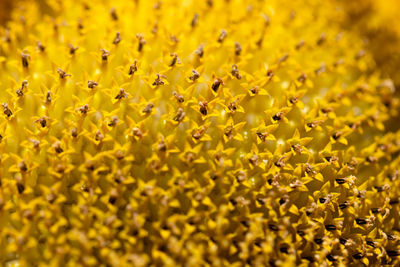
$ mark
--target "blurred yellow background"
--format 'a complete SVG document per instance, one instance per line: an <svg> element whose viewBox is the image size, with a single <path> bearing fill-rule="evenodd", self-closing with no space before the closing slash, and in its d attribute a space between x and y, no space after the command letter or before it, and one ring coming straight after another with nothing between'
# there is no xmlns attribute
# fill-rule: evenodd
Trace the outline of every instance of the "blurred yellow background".
<svg viewBox="0 0 400 267"><path fill-rule="evenodd" d="M398 16L400 9L400 1L396 0L375 1L371 0L358 0L354 1L336 0L344 9L346 15L342 25L346 30L350 30L364 38L368 43L368 48L373 54L382 75L394 80L395 84L398 88L400 84L400 74L397 70L400 63L400 30Z"/></svg>

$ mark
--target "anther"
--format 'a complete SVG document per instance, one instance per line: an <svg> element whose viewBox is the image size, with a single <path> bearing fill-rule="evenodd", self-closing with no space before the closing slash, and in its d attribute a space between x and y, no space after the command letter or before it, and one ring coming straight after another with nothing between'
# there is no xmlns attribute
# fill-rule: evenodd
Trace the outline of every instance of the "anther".
<svg viewBox="0 0 400 267"><path fill-rule="evenodd" d="M251 88L250 87L249 91L254 94L258 94L260 90L259 86L255 86Z"/></svg>
<svg viewBox="0 0 400 267"><path fill-rule="evenodd" d="M28 82L29 81L25 80L23 82L22 80L21 88L22 90L26 88L27 88L28 84Z"/></svg>
<svg viewBox="0 0 400 267"><path fill-rule="evenodd" d="M72 128L70 132L72 137L76 138L78 135L78 131L76 127Z"/></svg>
<svg viewBox="0 0 400 267"><path fill-rule="evenodd" d="M299 154L301 154L303 150L302 146L299 144L295 144L291 146L294 151Z"/></svg>
<svg viewBox="0 0 400 267"><path fill-rule="evenodd" d="M306 165L305 172L306 170L307 174L314 175L316 174L316 172L313 168L313 166L308 163L306 163Z"/></svg>
<svg viewBox="0 0 400 267"><path fill-rule="evenodd" d="M252 166L257 166L259 163L259 156L255 154L253 154L248 160L250 164L254 165ZM230 138L232 137L228 136L226 137ZM226 133L225 134L226 136Z"/></svg>
<svg viewBox="0 0 400 267"><path fill-rule="evenodd" d="M285 165L284 159L286 158L282 157L278 160L278 161L274 163L275 166L280 168L285 167L286 163Z"/></svg>
<svg viewBox="0 0 400 267"><path fill-rule="evenodd" d="M61 143L60 141L56 141L52 146L57 154L59 154L63 152L63 149L61 147Z"/></svg>
<svg viewBox="0 0 400 267"><path fill-rule="evenodd" d="M127 74L132 75L138 70L137 64L137 60L134 60L133 64L130 65L129 72L129 73Z"/></svg>
<svg viewBox="0 0 400 267"><path fill-rule="evenodd" d="M242 170L241 170L237 172L235 176L237 182L243 182L246 178L246 173Z"/></svg>
<svg viewBox="0 0 400 267"><path fill-rule="evenodd" d="M276 113L272 118L274 121L279 121L286 115L281 111L280 111Z"/></svg>
<svg viewBox="0 0 400 267"><path fill-rule="evenodd" d="M110 204L114 205L117 200L118 194L116 190L115 189L111 191L110 195L109 200L108 200Z"/></svg>
<svg viewBox="0 0 400 267"><path fill-rule="evenodd" d="M276 224L270 223L269 225L268 223L268 228L273 231L278 231L279 229L279 228Z"/></svg>
<svg viewBox="0 0 400 267"><path fill-rule="evenodd" d="M69 53L70 55L74 55L77 49L78 51L79 47L79 46L74 47L72 44L68 44L69 49Z"/></svg>
<svg viewBox="0 0 400 267"><path fill-rule="evenodd" d="M232 139L234 136L234 130L233 125L231 125L227 126L224 130L224 134L228 139ZM258 157L257 155L253 155L253 156L257 156ZM251 158L253 158L252 156Z"/></svg>
<svg viewBox="0 0 400 267"><path fill-rule="evenodd" d="M24 93L24 89L27 87L28 83L25 79L22 83L21 87L18 89L16 91L17 96L21 97L21 95L22 97Z"/></svg>
<svg viewBox="0 0 400 267"><path fill-rule="evenodd" d="M102 59L104 62L108 60L108 56L110 56L110 52L104 49L100 49L101 52L102 50L102 56L101 54Z"/></svg>
<svg viewBox="0 0 400 267"><path fill-rule="evenodd" d="M191 22L191 27L193 28L198 25L199 16L198 13L195 13L193 18Z"/></svg>
<svg viewBox="0 0 400 267"><path fill-rule="evenodd" d="M239 81L242 77L239 72L238 68L236 64L234 64L233 63L231 72L232 76L236 77Z"/></svg>
<svg viewBox="0 0 400 267"><path fill-rule="evenodd" d="M195 52L200 58L202 58L204 54L204 50L203 47L205 47L201 44L202 45L199 45L197 49L196 48Z"/></svg>
<svg viewBox="0 0 400 267"><path fill-rule="evenodd" d="M380 212L380 208L371 208L371 212L374 214L376 214Z"/></svg>
<svg viewBox="0 0 400 267"><path fill-rule="evenodd" d="M256 42L255 44L256 44L258 48L261 48L263 43L264 38L263 34Z"/></svg>
<svg viewBox="0 0 400 267"><path fill-rule="evenodd" d="M256 134L260 139L261 141L265 142L267 137L269 133L267 132L262 132L264 133L260 132L257 132Z"/></svg>
<svg viewBox="0 0 400 267"><path fill-rule="evenodd" d="M270 22L270 17L267 15L263 13L262 16L263 17L265 26L269 26Z"/></svg>
<svg viewBox="0 0 400 267"><path fill-rule="evenodd" d="M334 140L338 140L342 135L343 133L340 131L336 132L332 135L332 137Z"/></svg>
<svg viewBox="0 0 400 267"><path fill-rule="evenodd" d="M123 151L119 150L118 149L115 153L115 158L116 156L117 160L121 160L125 158L125 153Z"/></svg>
<svg viewBox="0 0 400 267"><path fill-rule="evenodd" d="M242 52L242 48L240 44L241 43L235 42L235 54L236 56L240 56L241 52Z"/></svg>
<svg viewBox="0 0 400 267"><path fill-rule="evenodd" d="M98 86L98 83L94 81L90 80L88 82L88 88L93 89L97 86Z"/></svg>
<svg viewBox="0 0 400 267"><path fill-rule="evenodd" d="M176 44L180 41L179 40L175 35L171 35L170 38L171 41Z"/></svg>
<svg viewBox="0 0 400 267"><path fill-rule="evenodd" d="M175 53L171 53L170 55L172 58L170 62L169 66L172 67L177 63L181 63L180 62L178 55Z"/></svg>
<svg viewBox="0 0 400 267"><path fill-rule="evenodd" d="M324 33L322 33L318 39L316 43L319 47L321 45L325 42L326 38L326 34Z"/></svg>
<svg viewBox="0 0 400 267"><path fill-rule="evenodd" d="M119 100L121 99L126 98L127 98L129 94L125 92L126 91L122 88L120 88L120 90L116 97L114 98Z"/></svg>
<svg viewBox="0 0 400 267"><path fill-rule="evenodd" d="M343 178L338 178L334 180L340 185L345 183L347 181Z"/></svg>
<svg viewBox="0 0 400 267"><path fill-rule="evenodd" d="M197 71L193 69L192 72L192 76L189 77L190 80L195 81L200 77L200 75Z"/></svg>
<svg viewBox="0 0 400 267"><path fill-rule="evenodd" d="M143 36L143 35L140 34L136 34L136 38L137 38L139 43L138 44L138 51L141 52L143 48L143 47L146 43L146 41Z"/></svg>
<svg viewBox="0 0 400 267"><path fill-rule="evenodd" d="M296 44L295 49L298 50L302 47L304 46L305 42L304 40L300 40L298 44Z"/></svg>
<svg viewBox="0 0 400 267"><path fill-rule="evenodd" d="M328 231L333 231L337 229L337 227L336 226L332 224L327 224L329 225L325 225L325 229Z"/></svg>
<svg viewBox="0 0 400 267"><path fill-rule="evenodd" d="M38 47L39 51L44 52L45 50L45 46L39 41L37 41L37 49Z"/></svg>
<svg viewBox="0 0 400 267"><path fill-rule="evenodd" d="M184 101L184 97L180 94L175 91L172 92L172 93L177 101L180 103L183 103Z"/></svg>
<svg viewBox="0 0 400 267"><path fill-rule="evenodd" d="M164 80L163 82L161 78L166 78L166 76L162 75L161 75L157 73L156 75L157 77L153 83L152 85L155 86L164 85Z"/></svg>
<svg viewBox="0 0 400 267"><path fill-rule="evenodd" d="M224 30L221 30L220 34L217 40L220 44L221 43L224 41L227 36L227 31L223 29Z"/></svg>
<svg viewBox="0 0 400 267"><path fill-rule="evenodd" d="M142 111L143 113L150 114L152 111L152 107L153 109L154 105L153 103L148 103L144 109Z"/></svg>
<svg viewBox="0 0 400 267"><path fill-rule="evenodd" d="M99 131L101 130L97 130L95 134L95 140L98 141L102 141L104 139L104 135Z"/></svg>
<svg viewBox="0 0 400 267"><path fill-rule="evenodd" d="M115 45L119 43L120 43L120 42L122 39L119 32L117 32L116 35L115 39L113 40L113 44L115 44Z"/></svg>
<svg viewBox="0 0 400 267"><path fill-rule="evenodd" d="M19 194L22 194L24 192L25 188L26 187L22 184L18 182L17 185L17 189Z"/></svg>
<svg viewBox="0 0 400 267"><path fill-rule="evenodd" d="M114 8L113 7L110 11L111 18L116 21L118 20L118 16L116 12L116 9Z"/></svg>
<svg viewBox="0 0 400 267"><path fill-rule="evenodd" d="M21 172L26 172L28 169L28 167L25 161L26 160L23 160L18 163L18 168L19 168Z"/></svg>
<svg viewBox="0 0 400 267"><path fill-rule="evenodd" d="M363 225L367 224L367 220L363 218L356 218L355 220L358 225Z"/></svg>
<svg viewBox="0 0 400 267"><path fill-rule="evenodd" d="M222 86L223 84L223 80L220 78L216 78L218 79L215 79L212 85L212 90L215 92L217 92L221 84Z"/></svg>
<svg viewBox="0 0 400 267"><path fill-rule="evenodd" d="M23 91L20 89L22 88L20 88L16 90L16 93L18 97L24 96L22 95L24 94Z"/></svg>
<svg viewBox="0 0 400 267"><path fill-rule="evenodd" d="M317 244L319 244L319 245L323 243L323 239L321 238L314 238L314 242Z"/></svg>
<svg viewBox="0 0 400 267"><path fill-rule="evenodd" d="M297 101L299 101L297 97L290 97L289 102L294 105L295 104L299 102Z"/></svg>
<svg viewBox="0 0 400 267"><path fill-rule="evenodd" d="M55 167L55 171L60 174L63 174L65 171L66 170L66 166L63 164L57 164Z"/></svg>
<svg viewBox="0 0 400 267"><path fill-rule="evenodd" d="M7 103L3 103L2 105L3 109L3 113L8 117L12 116L13 113L12 112L9 108Z"/></svg>
<svg viewBox="0 0 400 267"><path fill-rule="evenodd" d="M378 158L374 156L367 156L366 159L367 162L370 163L376 163L378 160Z"/></svg>
<svg viewBox="0 0 400 267"><path fill-rule="evenodd" d="M135 127L133 128L132 129L132 134L137 137L140 138L144 137L143 136L143 133L142 132L139 128Z"/></svg>
<svg viewBox="0 0 400 267"><path fill-rule="evenodd" d="M311 122L310 122L305 125L308 125L306 126L310 128L314 128L316 127L322 123L324 122L322 121L313 121Z"/></svg>
<svg viewBox="0 0 400 267"><path fill-rule="evenodd" d="M63 79L66 77L72 76L70 75L72 74L67 74L66 72L59 68L58 67L57 71L59 75L60 78Z"/></svg>
<svg viewBox="0 0 400 267"><path fill-rule="evenodd" d="M96 167L94 162L91 160L87 160L85 163L85 165L86 169L90 171L94 171ZM83 184L82 189L87 192L89 191L87 186L85 184L84 186ZM97 132L99 132L98 130ZM98 140L97 138L96 140ZM96 135L97 137L97 134Z"/></svg>
<svg viewBox="0 0 400 267"><path fill-rule="evenodd" d="M237 99L233 101L230 103L229 102L228 109L233 113L235 113L237 109L237 104L239 100L239 98L237 98Z"/></svg>
<svg viewBox="0 0 400 267"><path fill-rule="evenodd" d="M192 137L197 140L201 138L205 132L206 131L206 127L204 126L201 127L201 128L192 134Z"/></svg>
<svg viewBox="0 0 400 267"><path fill-rule="evenodd" d="M47 126L47 117L43 116L44 117L41 117L34 122L38 122L41 126L43 128Z"/></svg>
<svg viewBox="0 0 400 267"><path fill-rule="evenodd" d="M176 115L173 120L175 121L180 122L184 119L185 115L185 113L182 108L179 108L176 114Z"/></svg>
<svg viewBox="0 0 400 267"><path fill-rule="evenodd" d="M119 120L117 116L115 114L111 119L108 124L109 127L113 127L117 125L119 122Z"/></svg>
<svg viewBox="0 0 400 267"><path fill-rule="evenodd" d="M22 52L21 53L22 64L24 68L28 68L29 64L30 56L29 54Z"/></svg>
<svg viewBox="0 0 400 267"><path fill-rule="evenodd" d="M204 115L207 115L208 111L208 102L206 101L200 101L199 103L200 109L200 113Z"/></svg>
<svg viewBox="0 0 400 267"><path fill-rule="evenodd" d="M320 198L319 199L320 203L323 204L328 200L326 199L328 198L322 197Z"/></svg>
<svg viewBox="0 0 400 267"><path fill-rule="evenodd" d="M289 57L289 55L287 52L285 55L281 57L278 61L278 64L285 62Z"/></svg>
<svg viewBox="0 0 400 267"><path fill-rule="evenodd" d="M163 138L162 137L157 146L157 150L161 152L165 152L167 149L166 143L165 142Z"/></svg>
<svg viewBox="0 0 400 267"><path fill-rule="evenodd" d="M82 106L77 109L80 113L86 115L89 110L89 106L90 105L86 104Z"/></svg>
<svg viewBox="0 0 400 267"><path fill-rule="evenodd" d="M308 76L304 73L302 73L297 79L300 83L304 83L306 81L307 77Z"/></svg>
<svg viewBox="0 0 400 267"><path fill-rule="evenodd" d="M274 74L274 72L270 69L269 69L266 74L267 77L271 79L270 80L273 78Z"/></svg>
<svg viewBox="0 0 400 267"><path fill-rule="evenodd" d="M82 19L80 18L78 18L78 21L77 26L78 30L83 30L84 26L83 27Z"/></svg>

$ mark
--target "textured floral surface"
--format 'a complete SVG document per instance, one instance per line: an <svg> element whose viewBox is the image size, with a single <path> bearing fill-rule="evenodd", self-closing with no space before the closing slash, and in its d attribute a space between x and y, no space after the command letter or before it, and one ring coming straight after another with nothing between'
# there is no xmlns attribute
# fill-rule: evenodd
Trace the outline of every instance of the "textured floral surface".
<svg viewBox="0 0 400 267"><path fill-rule="evenodd" d="M332 2L308 1L169 1L47 1L53 16L42 16L39 7L32 3L26 3L14 13L7 29L3 29L0 51L0 100L2 112L0 120L0 262L7 266L247 266L307 266L312 262L316 266L398 265L400 219L398 206L400 133L387 131L387 121L398 116L399 105L392 80L380 78L375 62L360 38L340 26L346 14Z"/></svg>

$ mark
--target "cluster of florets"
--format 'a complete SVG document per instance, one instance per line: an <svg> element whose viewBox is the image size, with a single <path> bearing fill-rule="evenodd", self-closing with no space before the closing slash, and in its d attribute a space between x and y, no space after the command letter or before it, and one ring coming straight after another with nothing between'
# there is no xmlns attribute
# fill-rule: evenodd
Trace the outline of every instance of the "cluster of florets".
<svg viewBox="0 0 400 267"><path fill-rule="evenodd" d="M362 42L330 21L326 13L338 12L329 3L307 0L307 5L285 1L179 1L171 0L162 2L142 1L87 1L84 5L71 1L49 1L53 16L43 18L34 3L26 3L4 30L0 48L1 111L0 130L0 258L1 264L113 266L226 266L291 266L314 262L320 265L399 264L399 196L400 132L387 132L385 123L398 114L400 104L391 80L380 80L374 69L374 63Z"/></svg>

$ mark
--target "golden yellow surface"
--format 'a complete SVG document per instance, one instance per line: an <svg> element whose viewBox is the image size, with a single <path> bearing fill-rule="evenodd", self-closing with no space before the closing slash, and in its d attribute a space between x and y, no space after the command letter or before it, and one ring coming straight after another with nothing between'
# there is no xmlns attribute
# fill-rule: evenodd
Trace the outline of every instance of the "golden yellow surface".
<svg viewBox="0 0 400 267"><path fill-rule="evenodd" d="M310 266L399 265L399 190L400 134L393 125L398 117L400 103L395 94L396 79L388 76L393 69L376 61L377 52L366 42L358 25L350 25L350 14L357 11L357 6L346 5L338 1L241 0L85 1L50 0L45 3L25 2L13 11L11 19L0 32L0 154L0 263L5 266ZM386 5L378 5L377 24L380 28L395 17ZM360 5L359 23L363 19L371 2L365 3L365 9ZM374 24L373 20L364 29L371 33Z"/></svg>

